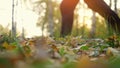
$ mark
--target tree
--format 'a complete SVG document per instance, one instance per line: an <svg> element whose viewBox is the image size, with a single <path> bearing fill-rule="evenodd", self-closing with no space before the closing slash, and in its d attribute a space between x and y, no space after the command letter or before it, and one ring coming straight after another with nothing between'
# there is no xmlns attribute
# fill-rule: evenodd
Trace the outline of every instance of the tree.
<svg viewBox="0 0 120 68"><path fill-rule="evenodd" d="M12 26L11 33L11 37L14 38L16 37L16 24L14 16L15 16L15 0L12 0Z"/></svg>
<svg viewBox="0 0 120 68"><path fill-rule="evenodd" d="M89 8L96 12L97 12L106 19L109 25L113 28L116 33L118 33L116 32L120 33L120 23L119 25L120 21L120 20L117 14L112 10L110 8L103 0L84 0L86 4L87 4ZM62 18L62 24L61 35L64 36L70 34L71 32L73 21L73 14L75 7L79 0L73 0L71 1L67 0L63 0L61 4L61 8L60 6L61 10ZM67 4L68 3L70 4Z"/></svg>
<svg viewBox="0 0 120 68"><path fill-rule="evenodd" d="M48 24L49 22L48 26L48 30L50 34L50 36L54 36L53 35L54 30L53 32L54 27L53 14L53 8L52 1L50 0L48 0L48 5L47 3L48 11Z"/></svg>
<svg viewBox="0 0 120 68"><path fill-rule="evenodd" d="M103 0L84 0L87 4L89 8L93 9L92 10L97 12L107 20L109 25L113 28L116 33L119 32L120 32L120 24L119 26L120 20L117 14L112 10L110 8Z"/></svg>
<svg viewBox="0 0 120 68"><path fill-rule="evenodd" d="M56 26L56 23L60 22L60 12L58 7L58 3L56 1L50 0L34 0L36 1L32 0L24 0L24 2L29 2L32 6L29 7L33 9L29 9L37 13L39 16L37 23L37 26L41 28L42 32L42 34L43 36L45 32L47 29L47 33L49 33L49 36L53 36L55 31L59 31L57 26L57 30L56 27L53 26Z"/></svg>
<svg viewBox="0 0 120 68"><path fill-rule="evenodd" d="M90 37L93 38L95 37L96 23L96 13L93 11L92 21L92 25L90 33Z"/></svg>
<svg viewBox="0 0 120 68"><path fill-rule="evenodd" d="M109 3L110 9L112 5L112 0L110 0Z"/></svg>
<svg viewBox="0 0 120 68"><path fill-rule="evenodd" d="M117 0L114 0L114 9L117 14Z"/></svg>

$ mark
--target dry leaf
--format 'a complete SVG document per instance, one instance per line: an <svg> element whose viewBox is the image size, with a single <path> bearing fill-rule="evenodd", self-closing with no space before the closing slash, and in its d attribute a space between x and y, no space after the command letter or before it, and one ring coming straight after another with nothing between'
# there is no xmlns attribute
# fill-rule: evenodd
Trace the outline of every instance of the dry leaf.
<svg viewBox="0 0 120 68"><path fill-rule="evenodd" d="M92 62L90 60L89 56L84 54L80 57L80 58L78 62L78 67L76 68L89 68L91 66Z"/></svg>
<svg viewBox="0 0 120 68"><path fill-rule="evenodd" d="M57 48L58 47L53 44L51 47L52 48L54 52L59 52L59 49Z"/></svg>

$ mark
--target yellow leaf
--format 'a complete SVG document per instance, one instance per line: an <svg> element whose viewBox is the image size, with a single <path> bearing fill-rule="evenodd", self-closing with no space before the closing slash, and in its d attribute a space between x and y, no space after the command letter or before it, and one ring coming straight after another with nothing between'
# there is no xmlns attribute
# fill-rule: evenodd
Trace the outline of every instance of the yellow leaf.
<svg viewBox="0 0 120 68"><path fill-rule="evenodd" d="M10 45L9 45L7 49L10 50L12 50L16 48L16 46Z"/></svg>
<svg viewBox="0 0 120 68"><path fill-rule="evenodd" d="M16 46L12 45L10 45L6 42L5 42L1 45L4 47L8 50L12 50L16 48Z"/></svg>
<svg viewBox="0 0 120 68"><path fill-rule="evenodd" d="M6 42L5 42L1 45L7 49L9 48L9 44Z"/></svg>

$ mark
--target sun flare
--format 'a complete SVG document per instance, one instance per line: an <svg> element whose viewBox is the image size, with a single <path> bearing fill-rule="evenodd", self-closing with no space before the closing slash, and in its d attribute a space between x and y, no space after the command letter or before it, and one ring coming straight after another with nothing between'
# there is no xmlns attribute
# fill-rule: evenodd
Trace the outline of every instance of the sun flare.
<svg viewBox="0 0 120 68"><path fill-rule="evenodd" d="M36 23L39 16L40 15L38 15L34 12L25 8L25 6L23 6L22 7L21 2L18 2L18 6L15 8L17 8L15 12L16 14L15 18L17 23L17 30L21 33L23 26L27 34L27 37L31 37L33 36L40 35L38 36L42 35L41 30L40 28L36 27ZM12 7L12 0L0 0L0 24L4 26L4 27L8 25L9 24L10 24L9 29L11 29L11 24L12 10L11 11ZM92 27L91 26L92 20L91 22L92 11L89 9L85 9L88 7L85 5L85 4L81 6L83 7L80 7L77 13L79 16L79 23L82 24L83 22L87 24L88 28ZM63 0L52 0L58 2L60 5L60 2ZM78 4L81 4L85 2L82 0L79 1L82 2ZM105 0L107 4L108 3L109 5L109 0ZM118 9L119 7L120 9L119 5L120 7L120 4L118 4ZM17 1L22 1L23 0L19 0ZM120 2L119 0L118 2Z"/></svg>

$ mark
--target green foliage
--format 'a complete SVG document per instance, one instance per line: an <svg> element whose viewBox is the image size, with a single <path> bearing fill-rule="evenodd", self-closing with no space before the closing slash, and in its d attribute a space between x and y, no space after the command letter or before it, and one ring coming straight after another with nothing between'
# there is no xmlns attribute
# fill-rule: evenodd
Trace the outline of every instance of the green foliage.
<svg viewBox="0 0 120 68"><path fill-rule="evenodd" d="M109 59L108 64L109 64L109 68L120 68L120 56L114 56L116 57L111 57L113 58Z"/></svg>
<svg viewBox="0 0 120 68"><path fill-rule="evenodd" d="M65 54L65 50L63 46L62 48L59 49L59 54L62 56L66 55Z"/></svg>
<svg viewBox="0 0 120 68"><path fill-rule="evenodd" d="M40 62L35 62L32 64L32 68L48 68L47 65L48 67L51 63L48 61L42 61Z"/></svg>
<svg viewBox="0 0 120 68"><path fill-rule="evenodd" d="M5 29L1 26L0 25L1 34L3 35L0 39L0 55L4 53L5 54L7 54L6 51L15 51L17 52L14 52L18 54L17 58L21 57L18 59L17 60L15 56L16 63L17 61L18 63L22 61L23 62L22 65L30 66L32 68L79 68L81 67L76 67L78 62L79 64L83 63L85 65L91 63L91 61L88 61L95 57L98 59L99 59L100 54L104 54L105 56L101 56L104 58L106 58L106 59L102 59L105 60L109 59L107 58L105 53L107 48L110 47L119 47L120 43L120 38L111 38L107 41L104 42L89 39L87 41L86 38L89 38L90 30L86 25L80 27L79 25L78 27L78 13L75 17L75 20L76 22L73 28L72 32L72 36L68 36L64 38L60 38L60 27L61 29L60 12L58 6L60 5L53 0L50 0L53 7L53 12L54 18L53 16L54 24L54 39L50 40L49 38L49 44L47 40L48 39L40 41L38 39L42 39L40 38L36 39L35 37L35 40L32 40L33 45L32 43L31 45L27 43L31 42L31 40L27 40L28 39L22 40L17 39L19 38L12 38L10 34L7 33L10 32L6 30L8 29L2 30ZM44 16L40 16L37 23L37 26L41 26L40 27L43 31L48 29L49 22L48 21L48 0L39 0L34 3L33 3L35 7L32 8L36 10L34 11L40 14L38 15L42 15ZM106 21L103 20L97 17L95 34L95 38L102 38L102 40L107 38L108 36L113 34L114 32L110 31L112 30L107 29ZM120 68L120 56L115 56L110 59L109 60L107 63L109 66L109 68ZM1 64L7 68L12 68L11 62L9 61L11 58L11 56L6 56L9 58L2 58L0 57L0 65L1 67ZM95 54L89 57L88 55L83 56L82 60L78 60L82 58L78 56L82 56L83 51L88 54L89 52L90 51ZM41 52L37 54L36 55L37 47L36 49L36 44L38 44L40 47L41 48L37 50L41 50ZM47 55L41 58L42 55L44 55L44 48L45 50L45 54L47 51ZM53 45L54 43L55 47L56 48L52 48L48 45ZM82 45L86 44L86 46L82 46L80 49L78 44ZM36 43L36 40L37 40L40 43L37 43ZM5 46L6 47L2 46L5 42ZM38 10L38 9L42 9L43 10ZM44 58L46 57L47 56L49 58ZM77 36L81 36L80 38ZM26 47L26 44L28 44L28 45ZM89 50L91 49L89 48L93 49L93 50ZM12 47L16 46L15 47L15 48ZM48 61L49 59L50 61L50 62ZM76 36L78 37L73 37ZM72 40L75 39L74 41ZM81 40L83 41L78 41ZM50 56L52 55L53 57ZM22 55L22 60L21 58ZM24 0L26 1L28 0ZM43 5L44 3L44 7ZM42 48L43 46L43 50ZM104 53L102 52L104 51ZM20 66L19 68L21 68ZM59 48L60 47L62 48ZM42 54L41 53L42 51ZM54 57L56 58L53 58ZM80 62L81 61L83 62Z"/></svg>
<svg viewBox="0 0 120 68"><path fill-rule="evenodd" d="M89 46L83 46L79 49L84 50L89 50Z"/></svg>
<svg viewBox="0 0 120 68"><path fill-rule="evenodd" d="M107 44L109 44L109 46L114 48L115 47L119 47L119 43L120 39L119 41L119 36L113 35L109 37L108 38L106 41Z"/></svg>
<svg viewBox="0 0 120 68"><path fill-rule="evenodd" d="M102 52L107 48L110 46L103 44L105 45L101 45L100 48L100 52Z"/></svg>
<svg viewBox="0 0 120 68"><path fill-rule="evenodd" d="M11 64L10 60L9 60L6 58L4 58L0 57L0 66L4 68L13 68L13 65Z"/></svg>
<svg viewBox="0 0 120 68"><path fill-rule="evenodd" d="M98 16L96 22L96 30L95 37L99 38L103 38L103 39L107 37L108 30L107 29L106 25L106 21L102 19L101 20Z"/></svg>
<svg viewBox="0 0 120 68"><path fill-rule="evenodd" d="M10 42L9 43L14 41L14 39L9 36L10 35L5 34L1 36L3 37L1 38L0 39L0 43L6 42Z"/></svg>
<svg viewBox="0 0 120 68"><path fill-rule="evenodd" d="M67 62L69 63L65 63L63 66L63 68L76 68L76 63L74 62Z"/></svg>
<svg viewBox="0 0 120 68"><path fill-rule="evenodd" d="M20 58L19 60L15 58L17 62L22 61L23 61L24 65L31 66L29 67L36 68L58 68L56 67L65 68L77 68L77 64L82 64L83 62L83 66L87 64L91 64L91 58L97 57L95 58L99 59L100 54L104 54L103 56L103 59L105 54L105 56L106 58L106 54L105 53L107 48L109 48L108 43L102 41L105 41L102 39L82 39L78 37L75 37L69 36L65 38L56 38L55 40L53 39L51 40L52 39L45 38L47 39L43 41L45 41L49 40L49 42L45 42L41 44L45 46L45 52L47 52L47 54L46 56L50 58L40 57L43 55L44 51L44 49L37 54L36 53L37 49L33 47L37 43L32 40L21 40L25 42L27 42L25 43L20 43L19 44L20 40L16 39L12 42L3 42L3 44L5 48L1 47L0 48L1 48L0 55L2 51L3 52L5 53L3 54L7 54L6 51L11 51L18 54L18 56L16 57L22 56L23 59L21 60ZM116 56L110 59L109 58L103 60L107 61L109 59L109 61L108 62L104 62L110 66L110 68L119 68L120 62L120 58L118 53L117 55L119 56ZM4 59L0 57L0 63L4 65L3 66L6 64L9 65L11 65L11 63L9 60L12 58L8 56L6 57L9 57ZM70 45L70 43L72 43L74 42L74 44L82 43L81 46L81 48L80 49L78 44L75 48L72 48ZM55 46L55 48L47 46L46 46L47 44L52 45L54 44ZM15 48L11 48L12 46L16 46ZM51 54L54 57L53 59L51 56ZM108 51L108 54L111 54L111 52L109 53ZM42 41L44 40L40 41L39 42L44 42ZM32 44L28 44L29 43L31 43L32 41ZM78 56L82 56L83 58L80 57ZM38 38L36 38L37 40L38 41ZM76 40L78 41L75 42L75 40ZM115 36L114 36L115 38L117 37ZM40 39L42 38L40 37L39 37ZM26 47L26 43L27 43L27 45ZM116 48L115 50L117 50ZM41 53L42 51L42 55ZM112 57L111 55L110 57ZM10 62L10 64L8 63ZM84 46L85 45L87 46ZM41 47L42 49L42 46ZM104 50L104 53L103 52Z"/></svg>

